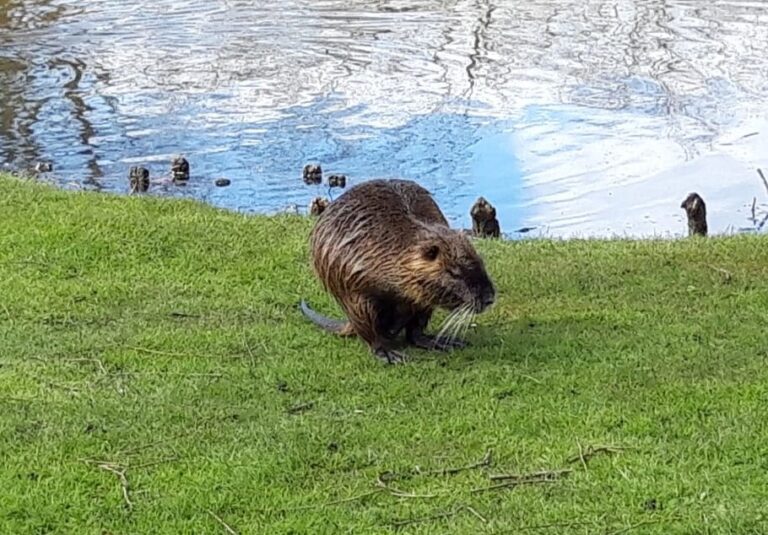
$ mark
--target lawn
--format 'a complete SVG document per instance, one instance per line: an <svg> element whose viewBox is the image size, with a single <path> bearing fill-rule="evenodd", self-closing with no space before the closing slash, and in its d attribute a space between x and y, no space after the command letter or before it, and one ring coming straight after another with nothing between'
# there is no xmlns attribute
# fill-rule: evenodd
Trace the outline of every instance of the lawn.
<svg viewBox="0 0 768 535"><path fill-rule="evenodd" d="M470 347L449 355L410 350L411 363L390 367L373 358L358 340L335 338L306 322L296 307L302 296L324 314L340 314L309 269L307 237L313 221L301 216L244 216L188 201L61 191L4 176L0 189L0 533L154 534L337 533L754 534L768 532L768 239L764 236L648 241L629 240L477 242L499 291L496 304L469 332Z"/></svg>

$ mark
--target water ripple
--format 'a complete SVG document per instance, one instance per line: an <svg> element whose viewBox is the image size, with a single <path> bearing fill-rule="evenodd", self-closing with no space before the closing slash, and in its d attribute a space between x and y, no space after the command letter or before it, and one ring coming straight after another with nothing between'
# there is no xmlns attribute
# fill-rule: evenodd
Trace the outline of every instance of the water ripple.
<svg viewBox="0 0 768 535"><path fill-rule="evenodd" d="M407 176L432 188L453 224L468 226L467 209L479 194L496 203L504 231L526 226L545 230L549 235L678 234L684 230L679 202L689 190L697 190L710 202L714 232L744 226L752 198L765 199L754 168L768 166L765 108L768 100L768 14L760 1L693 2L684 0L534 1L488 0L286 0L277 4L260 0L167 0L124 2L44 0L0 0L0 164L17 169L31 168L41 158L55 161L55 180L125 193L127 167L143 163L157 176L166 174L171 156L182 151L193 163L193 181L185 188L157 188L156 194L201 198L220 206L251 212L273 212L294 204L304 206L325 188L308 188L300 182L300 168L309 160L321 161L328 172L344 172L352 183L378 176ZM230 188L214 188L212 180L223 176L233 180Z"/></svg>

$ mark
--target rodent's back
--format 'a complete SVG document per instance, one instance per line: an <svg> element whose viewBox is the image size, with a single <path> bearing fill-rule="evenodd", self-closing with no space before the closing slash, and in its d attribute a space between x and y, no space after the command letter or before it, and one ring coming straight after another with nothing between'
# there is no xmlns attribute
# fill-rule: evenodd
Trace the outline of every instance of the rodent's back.
<svg viewBox="0 0 768 535"><path fill-rule="evenodd" d="M428 191L411 180L388 180L371 180L352 187L329 205L319 218L311 234L311 246L315 270L327 288L330 281L341 292L344 287L363 284L366 277L377 277L377 282L386 283L386 273L377 270L418 239L418 229L423 224L448 226L446 219Z"/></svg>
<svg viewBox="0 0 768 535"><path fill-rule="evenodd" d="M449 225L429 191L412 181L392 179L390 180L372 180L355 186L351 188L330 204L325 220L334 219L337 224L342 221L350 225L358 218L375 224L380 223L385 225L406 224L410 218L426 223Z"/></svg>

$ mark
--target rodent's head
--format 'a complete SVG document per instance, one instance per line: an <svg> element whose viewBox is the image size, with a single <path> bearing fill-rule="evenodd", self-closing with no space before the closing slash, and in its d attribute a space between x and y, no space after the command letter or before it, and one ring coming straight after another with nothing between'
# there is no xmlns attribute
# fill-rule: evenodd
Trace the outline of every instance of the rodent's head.
<svg viewBox="0 0 768 535"><path fill-rule="evenodd" d="M496 209L483 197L479 197L469 212L472 218L481 221L486 221L494 219L496 216Z"/></svg>
<svg viewBox="0 0 768 535"><path fill-rule="evenodd" d="M706 212L705 204L702 198L696 193L690 193L682 203L680 207L686 211L689 215L693 215L702 214Z"/></svg>
<svg viewBox="0 0 768 535"><path fill-rule="evenodd" d="M463 233L441 226L437 227L431 226L423 229L418 239L403 252L401 265L407 281L404 288L409 297L418 303L427 303L433 306L454 310L467 305L476 313L481 313L495 301L495 289L487 273L483 262L470 241Z"/></svg>

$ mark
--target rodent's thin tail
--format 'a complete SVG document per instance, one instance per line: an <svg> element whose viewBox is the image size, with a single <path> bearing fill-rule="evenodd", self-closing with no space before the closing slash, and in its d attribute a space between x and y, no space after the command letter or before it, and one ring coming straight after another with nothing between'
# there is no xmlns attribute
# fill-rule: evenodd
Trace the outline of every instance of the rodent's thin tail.
<svg viewBox="0 0 768 535"><path fill-rule="evenodd" d="M350 336L354 334L350 324L346 321L335 320L324 316L311 309L303 298L300 303L300 307L304 315L310 320L324 330L342 336Z"/></svg>

